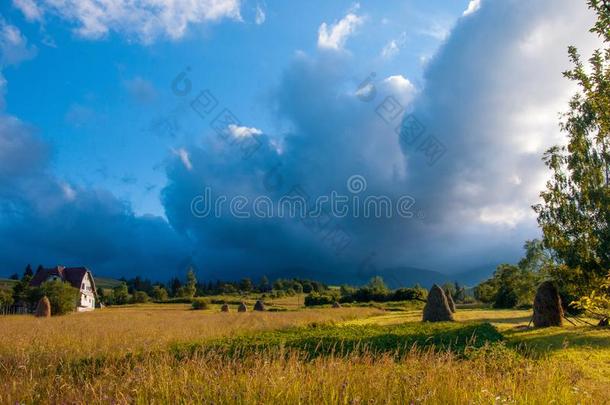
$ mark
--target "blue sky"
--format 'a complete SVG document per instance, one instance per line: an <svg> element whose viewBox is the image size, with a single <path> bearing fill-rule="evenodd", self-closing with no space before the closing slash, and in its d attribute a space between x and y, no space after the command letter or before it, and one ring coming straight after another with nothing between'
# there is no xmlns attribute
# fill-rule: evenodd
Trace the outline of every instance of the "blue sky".
<svg viewBox="0 0 610 405"><path fill-rule="evenodd" d="M565 0L540 2L479 0L415 1L286 1L214 0L188 1L14 0L0 4L2 110L0 162L0 236L11 250L0 254L0 272L11 273L29 262L83 264L112 275L140 273L160 278L169 277L191 262L210 275L232 277L301 268L350 274L372 253L379 267L413 266L456 272L518 259L523 241L538 235L531 207L547 176L539 159L546 148L562 140L556 118L575 88L561 78L561 70L567 66L566 46L573 43L588 51L595 45L586 30L593 19L583 3ZM209 185L216 193L256 195L270 191L257 188L276 162L280 162L286 183L304 185L316 195L340 189L353 174L367 179L369 192L397 197L409 193L415 200L419 220L364 221L351 217L338 222L350 236L350 248L340 255L329 250L324 238L286 220L242 221L231 218L202 219L193 217L188 204ZM209 126L213 115L200 120L188 105L201 90L209 90L221 108L229 108L240 121L236 129L258 137L263 146L253 159L238 159ZM419 148L409 143L393 130L413 115L446 152L441 160L431 165ZM405 108L392 124L384 123L375 110L390 95ZM371 102L362 102L361 84L373 71L377 97ZM172 81L184 71L193 88L185 97L172 91ZM169 118L179 126L171 135L157 126Z"/></svg>
<svg viewBox="0 0 610 405"><path fill-rule="evenodd" d="M349 53L355 80L366 77L371 71L383 76L402 74L415 83L422 80L422 59L431 56L442 38L465 9L465 2L448 1L431 6L424 1L376 3L330 2L245 2L240 6L241 21L223 20L210 24L189 26L183 35L173 40L162 35L144 43L133 35L112 31L100 38L83 38L74 32L78 24L52 15L45 18L44 24L30 23L19 9L4 1L2 12L5 20L19 29L35 52L35 57L4 73L13 90L7 93L7 112L37 126L41 136L54 145L53 164L59 175L72 182L106 187L130 200L136 212L163 215L157 192L164 181L163 173L155 169L170 149L180 144L148 137L145 128L175 107L176 101L170 90L171 80L186 67L190 67L193 84L209 89L249 125L271 132L282 131L271 109L271 94L282 72L298 52L315 55L318 51L318 29L323 22L335 23L353 10L363 21L341 52ZM149 88L150 99L139 100L129 84ZM380 56L383 50L393 40L400 49L393 58ZM256 6L265 11L265 23L256 24ZM156 192L146 191L156 185Z"/></svg>

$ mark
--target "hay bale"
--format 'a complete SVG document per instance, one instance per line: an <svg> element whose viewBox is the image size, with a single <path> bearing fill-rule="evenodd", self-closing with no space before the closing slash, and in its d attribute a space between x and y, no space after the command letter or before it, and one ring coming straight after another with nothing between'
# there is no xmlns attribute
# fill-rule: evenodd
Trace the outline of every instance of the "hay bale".
<svg viewBox="0 0 610 405"><path fill-rule="evenodd" d="M221 306L221 312L229 312L229 308L228 303L227 305L226 303Z"/></svg>
<svg viewBox="0 0 610 405"><path fill-rule="evenodd" d="M245 303L243 302L242 301L238 307L238 312L247 312L247 307Z"/></svg>
<svg viewBox="0 0 610 405"><path fill-rule="evenodd" d="M535 327L562 326L563 310L559 293L555 285L550 281L545 281L539 286L534 300L533 311L533 322Z"/></svg>
<svg viewBox="0 0 610 405"><path fill-rule="evenodd" d="M452 321L454 320L447 298L443 290L438 285L434 284L429 293L426 304L423 311L423 321L433 322Z"/></svg>
<svg viewBox="0 0 610 405"><path fill-rule="evenodd" d="M257 300L254 306L254 311L265 311L265 306L262 300Z"/></svg>
<svg viewBox="0 0 610 405"><path fill-rule="evenodd" d="M35 312L35 316L38 317L42 317L46 318L51 316L51 305L49 299L45 296L43 296L39 301L36 308Z"/></svg>
<svg viewBox="0 0 610 405"><path fill-rule="evenodd" d="M332 305L333 308L341 308L340 302L339 304L336 300Z"/></svg>
<svg viewBox="0 0 610 405"><path fill-rule="evenodd" d="M452 313L455 313L456 311L455 303L449 291L445 291L445 295L446 295L449 307Z"/></svg>

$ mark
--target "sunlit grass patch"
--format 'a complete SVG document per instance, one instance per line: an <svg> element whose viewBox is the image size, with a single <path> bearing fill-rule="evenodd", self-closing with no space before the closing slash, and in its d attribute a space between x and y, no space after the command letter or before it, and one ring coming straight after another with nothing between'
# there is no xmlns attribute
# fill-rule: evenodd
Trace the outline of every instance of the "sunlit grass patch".
<svg viewBox="0 0 610 405"><path fill-rule="evenodd" d="M311 357L330 354L341 355L368 353L393 353L399 356L414 348L433 348L439 351L447 350L462 354L467 347L478 347L503 340L503 336L490 323L423 323L419 322L393 325L377 325L373 324L357 325L352 324L342 325L317 325L251 334L217 340L212 342L178 344L173 346L174 352L182 355L199 351L220 350L230 353L250 353L281 348L300 351Z"/></svg>

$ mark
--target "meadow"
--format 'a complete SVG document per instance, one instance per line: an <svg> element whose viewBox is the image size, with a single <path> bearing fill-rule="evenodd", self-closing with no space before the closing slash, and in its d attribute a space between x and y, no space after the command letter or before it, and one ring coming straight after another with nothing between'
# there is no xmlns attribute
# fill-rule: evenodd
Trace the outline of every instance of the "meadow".
<svg viewBox="0 0 610 405"><path fill-rule="evenodd" d="M93 312L43 319L22 315L0 317L0 403L244 403L321 403L325 404L404 403L484 404L507 403L531 404L566 403L598 404L610 402L610 330L568 325L561 328L534 329L527 327L532 312L516 310L459 309L454 323L423 324L420 309L388 310L372 307L295 309L291 301L287 311L275 312L220 313L216 307L197 312L182 304L146 304L102 309Z"/></svg>

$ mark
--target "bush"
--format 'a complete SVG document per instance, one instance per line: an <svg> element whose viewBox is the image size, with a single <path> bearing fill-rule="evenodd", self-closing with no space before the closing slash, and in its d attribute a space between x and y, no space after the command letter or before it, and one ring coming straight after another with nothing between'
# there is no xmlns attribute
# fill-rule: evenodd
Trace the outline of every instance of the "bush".
<svg viewBox="0 0 610 405"><path fill-rule="evenodd" d="M304 300L305 306L328 305L330 305L336 301L336 297L329 295L322 295L313 291L312 293L306 296Z"/></svg>
<svg viewBox="0 0 610 405"><path fill-rule="evenodd" d="M158 302L160 303L165 304L179 304L177 303L186 304L191 304L194 300L194 298L184 297L178 297L174 298L170 298L166 300Z"/></svg>
<svg viewBox="0 0 610 405"><path fill-rule="evenodd" d="M153 287L152 292L152 296L153 300L158 301L166 301L169 297L167 290L161 286L157 285Z"/></svg>
<svg viewBox="0 0 610 405"><path fill-rule="evenodd" d="M507 286L501 286L497 293L493 307L500 309L507 309L516 307L518 303L519 299L515 291Z"/></svg>
<svg viewBox="0 0 610 405"><path fill-rule="evenodd" d="M12 295L12 294L9 290L0 289L0 307L5 306L10 306L12 305L14 301Z"/></svg>
<svg viewBox="0 0 610 405"><path fill-rule="evenodd" d="M192 309L197 310L204 310L209 308L209 300L202 298L194 298L192 302Z"/></svg>
<svg viewBox="0 0 610 405"><path fill-rule="evenodd" d="M123 305L128 303L129 301L129 296L127 284L123 281L121 284L113 289L112 300L113 304L116 305Z"/></svg>
<svg viewBox="0 0 610 405"><path fill-rule="evenodd" d="M43 296L47 296L51 305L51 315L63 315L72 312L76 309L77 304L80 297L80 292L69 283L58 280L44 282L39 288L36 288L32 295L34 302L38 302Z"/></svg>
<svg viewBox="0 0 610 405"><path fill-rule="evenodd" d="M150 299L147 293L143 291L135 291L132 297L133 304L134 303L145 303L150 301Z"/></svg>

